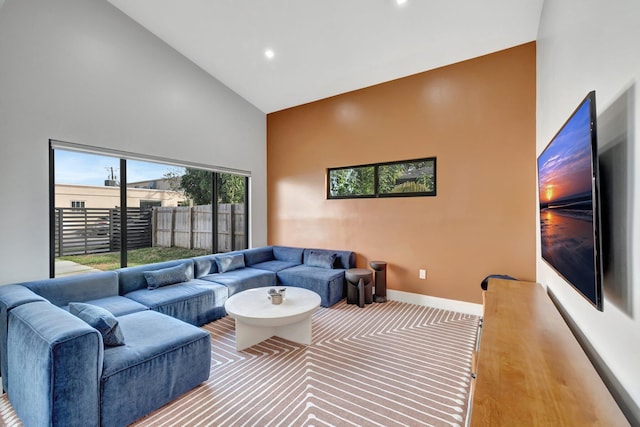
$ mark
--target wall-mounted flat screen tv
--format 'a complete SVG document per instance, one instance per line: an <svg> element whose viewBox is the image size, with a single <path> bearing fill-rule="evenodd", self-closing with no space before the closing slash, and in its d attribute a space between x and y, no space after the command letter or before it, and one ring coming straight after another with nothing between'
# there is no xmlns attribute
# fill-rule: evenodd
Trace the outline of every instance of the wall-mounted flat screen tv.
<svg viewBox="0 0 640 427"><path fill-rule="evenodd" d="M597 146L595 92L590 92L580 104L553 138L537 159L539 197L541 244L542 258L573 287L599 310L602 310L602 276L600 248Z"/></svg>

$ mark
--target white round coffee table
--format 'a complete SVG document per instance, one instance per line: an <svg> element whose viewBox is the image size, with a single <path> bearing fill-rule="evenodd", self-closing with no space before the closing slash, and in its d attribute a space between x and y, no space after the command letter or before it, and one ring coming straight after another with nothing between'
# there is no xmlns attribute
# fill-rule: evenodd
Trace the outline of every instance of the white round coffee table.
<svg viewBox="0 0 640 427"><path fill-rule="evenodd" d="M268 298L268 291L271 287L265 287L247 290L233 295L225 302L225 309L229 316L235 319L236 331L236 349L239 351L252 346L273 336L277 336L294 342L307 345L311 344L312 336L312 327L311 316L320 305L321 299L317 293L303 288L278 286L274 289L286 288L284 301L280 305L273 304Z"/></svg>

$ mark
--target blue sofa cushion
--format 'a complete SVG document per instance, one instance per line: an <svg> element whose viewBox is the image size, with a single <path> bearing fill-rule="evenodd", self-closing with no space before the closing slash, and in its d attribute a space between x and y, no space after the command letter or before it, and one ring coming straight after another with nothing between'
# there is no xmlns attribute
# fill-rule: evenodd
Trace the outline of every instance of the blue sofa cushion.
<svg viewBox="0 0 640 427"><path fill-rule="evenodd" d="M241 252L238 254L228 255L216 257L216 262L219 272L222 273L239 269L245 267L244 256Z"/></svg>
<svg viewBox="0 0 640 427"><path fill-rule="evenodd" d="M11 404L25 426L98 426L100 409L99 381L103 366L103 347L99 332L80 319L62 309L47 302L34 302L17 307L10 312L8 341L10 350L8 354L9 392Z"/></svg>
<svg viewBox="0 0 640 427"><path fill-rule="evenodd" d="M276 272L299 265L299 263L295 263L291 262L277 260L268 261L254 264L250 267L252 268L271 271Z"/></svg>
<svg viewBox="0 0 640 427"><path fill-rule="evenodd" d="M224 305L224 303L228 297L228 288L222 284L209 281L201 279L194 279L189 282L190 284L202 287L213 291L216 301L216 305Z"/></svg>
<svg viewBox="0 0 640 427"><path fill-rule="evenodd" d="M148 289L156 289L159 287L185 282L188 280L185 263L176 266L150 271L144 271L143 274L147 283Z"/></svg>
<svg viewBox="0 0 640 427"><path fill-rule="evenodd" d="M8 390L7 358L7 341L8 319L9 312L16 307L30 302L34 302L38 301L47 302L45 299L24 286L13 284L0 286L0 375L2 378L2 385L5 392Z"/></svg>
<svg viewBox="0 0 640 427"><path fill-rule="evenodd" d="M331 253L315 251L310 251L305 261L305 265L311 267L315 267L327 269L333 269L336 258L336 253Z"/></svg>
<svg viewBox="0 0 640 427"><path fill-rule="evenodd" d="M192 258L194 263L194 277L199 278L205 275L209 274L218 273L217 266L214 255L205 255Z"/></svg>
<svg viewBox="0 0 640 427"><path fill-rule="evenodd" d="M43 297L53 304L60 307L65 306L71 302L84 302L90 300L119 295L118 288L118 276L116 272L111 271L82 275L81 279L76 276L67 276L51 279L40 280L24 283L23 286L27 287L37 294Z"/></svg>
<svg viewBox="0 0 640 427"><path fill-rule="evenodd" d="M140 311L148 310L149 308L137 302L123 296L114 296L93 300L85 301L86 303L101 307L107 310L117 317L128 314Z"/></svg>
<svg viewBox="0 0 640 427"><path fill-rule="evenodd" d="M277 286L277 278L275 272L247 267L245 268L231 271L221 274L222 273L213 274L201 277L200 280L204 280L221 284L227 287L229 296L242 291L259 287L273 286Z"/></svg>
<svg viewBox="0 0 640 427"><path fill-rule="evenodd" d="M83 303L69 303L69 312L82 320L100 332L102 336L104 346L119 346L124 345L124 337L118 323L118 321L112 313L103 308L89 304Z"/></svg>
<svg viewBox="0 0 640 427"><path fill-rule="evenodd" d="M336 260L333 268L340 269L347 269L355 267L356 259L355 253L351 251L337 250L315 249L304 249L303 258L303 264L307 264L307 259L312 252L327 253L336 255Z"/></svg>
<svg viewBox="0 0 640 427"><path fill-rule="evenodd" d="M197 327L153 311L143 311L119 317L121 327L126 337L126 346L111 347L104 350L104 366L100 380L101 405L100 410L101 426L125 426L176 398L209 378L211 355L211 339L209 333Z"/></svg>
<svg viewBox="0 0 640 427"><path fill-rule="evenodd" d="M151 310L159 312L198 326L206 323L212 320L213 311L215 307L223 305L215 296L222 294L212 286L207 286L200 283L200 280L191 280L188 282L165 286L153 290L145 289L140 289L129 293L124 296L146 306Z"/></svg>
<svg viewBox="0 0 640 427"><path fill-rule="evenodd" d="M267 246L263 247L248 249L242 251L244 255L245 259L245 265L250 267L256 264L274 260L274 255L272 246Z"/></svg>
<svg viewBox="0 0 640 427"><path fill-rule="evenodd" d="M119 295L125 295L133 291L147 288L147 282L143 273L150 271L154 271L183 264L186 264L186 269L187 279L189 280L194 278L194 261L190 259L183 259L179 260L176 260L123 268L116 270L118 278L119 288Z"/></svg>
<svg viewBox="0 0 640 427"><path fill-rule="evenodd" d="M281 246L273 246L273 253L275 260L290 262L298 265L303 263L303 256L304 248L300 248Z"/></svg>
<svg viewBox="0 0 640 427"><path fill-rule="evenodd" d="M277 276L281 285L299 287L311 290L317 293L321 296L321 305L324 307L329 307L344 298L345 292L345 281L343 269L331 269L312 267L305 265L300 265L295 267L289 268L278 272Z"/></svg>

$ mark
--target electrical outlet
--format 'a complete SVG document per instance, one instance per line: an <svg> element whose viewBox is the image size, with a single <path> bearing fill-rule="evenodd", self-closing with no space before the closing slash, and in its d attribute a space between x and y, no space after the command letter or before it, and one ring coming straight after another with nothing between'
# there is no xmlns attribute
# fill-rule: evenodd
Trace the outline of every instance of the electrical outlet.
<svg viewBox="0 0 640 427"><path fill-rule="evenodd" d="M424 269L420 269L419 272L419 278L422 279L426 279L426 270Z"/></svg>

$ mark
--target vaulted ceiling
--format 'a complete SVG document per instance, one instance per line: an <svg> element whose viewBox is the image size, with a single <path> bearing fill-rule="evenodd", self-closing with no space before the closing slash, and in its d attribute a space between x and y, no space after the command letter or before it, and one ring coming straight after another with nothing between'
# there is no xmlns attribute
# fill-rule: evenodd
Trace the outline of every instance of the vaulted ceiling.
<svg viewBox="0 0 640 427"><path fill-rule="evenodd" d="M532 41L536 38L543 0L450 0L437 2L428 0L345 0L107 0L112 4L261 110L268 113L421 72ZM273 55L270 59L266 54L268 49Z"/></svg>

